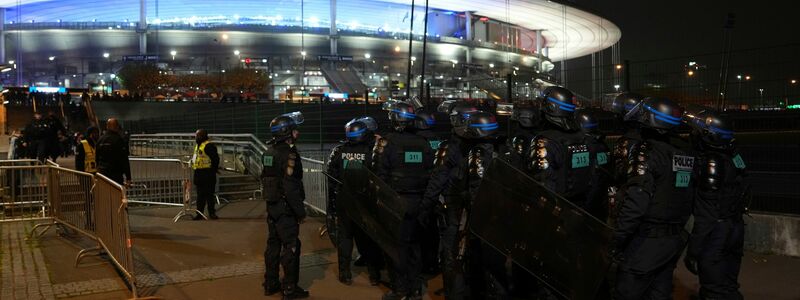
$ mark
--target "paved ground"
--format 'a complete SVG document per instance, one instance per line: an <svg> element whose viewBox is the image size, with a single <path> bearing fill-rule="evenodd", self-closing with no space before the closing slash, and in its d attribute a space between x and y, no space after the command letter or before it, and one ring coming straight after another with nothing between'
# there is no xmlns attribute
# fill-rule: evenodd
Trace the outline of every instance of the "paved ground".
<svg viewBox="0 0 800 300"><path fill-rule="evenodd" d="M264 205L256 200L231 203L219 211L220 221L192 221L187 218L175 223L170 220L177 210L173 208L134 208L130 209L139 296L154 296L166 299L270 299L262 296L261 287L266 226L263 220ZM78 267L74 267L74 258L80 248L92 246L88 241L79 237L61 237L52 229L39 240L25 241L25 235L32 223L0 223L2 283L0 299L128 299L131 294L115 270L102 257L92 256L83 259ZM369 286L365 269L354 268L355 284L349 288L336 281L336 257L328 239L318 237L321 218L314 218L300 226L304 255L301 260L301 285L310 289L313 299L378 299L385 290ZM743 292L747 299L775 299L800 300L800 259L784 257L747 254L744 260L741 278ZM697 289L697 280L681 266L676 272L676 299L689 299L690 292ZM431 292L441 287L441 281L439 276L430 282L428 299L442 299Z"/></svg>

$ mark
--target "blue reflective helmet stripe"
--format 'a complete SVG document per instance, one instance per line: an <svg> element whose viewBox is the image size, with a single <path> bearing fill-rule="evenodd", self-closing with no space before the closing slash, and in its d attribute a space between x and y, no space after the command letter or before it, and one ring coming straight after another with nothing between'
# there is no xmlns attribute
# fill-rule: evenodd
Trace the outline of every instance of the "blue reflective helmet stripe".
<svg viewBox="0 0 800 300"><path fill-rule="evenodd" d="M681 118L672 116L658 111L651 107L645 104L643 106L648 110L654 114L656 119L660 120L672 125L680 125Z"/></svg>
<svg viewBox="0 0 800 300"><path fill-rule="evenodd" d="M365 128L364 128L351 132L346 132L346 137L350 138L354 138L362 136L365 133L367 129Z"/></svg>
<svg viewBox="0 0 800 300"><path fill-rule="evenodd" d="M595 122L596 123L583 123L582 126L584 128L594 128L599 126L599 123Z"/></svg>
<svg viewBox="0 0 800 300"><path fill-rule="evenodd" d="M435 120L431 118L432 119L427 119L425 120L427 125L432 126L436 124Z"/></svg>
<svg viewBox="0 0 800 300"><path fill-rule="evenodd" d="M565 111L572 112L576 109L576 105L570 103L564 102L552 97L548 97L547 100L553 103L558 104L560 109Z"/></svg>
<svg viewBox="0 0 800 300"><path fill-rule="evenodd" d="M712 126L708 126L708 129L713 132L720 134L721 137L726 139L730 139L733 138L734 131L726 130L716 127Z"/></svg>
<svg viewBox="0 0 800 300"><path fill-rule="evenodd" d="M478 128L484 130L495 130L499 128L499 127L498 123L486 123L484 124L470 124L469 127Z"/></svg>
<svg viewBox="0 0 800 300"><path fill-rule="evenodd" d="M408 119L412 119L416 118L416 115L412 113L410 113L395 109L394 109L390 111L396 113L402 118Z"/></svg>

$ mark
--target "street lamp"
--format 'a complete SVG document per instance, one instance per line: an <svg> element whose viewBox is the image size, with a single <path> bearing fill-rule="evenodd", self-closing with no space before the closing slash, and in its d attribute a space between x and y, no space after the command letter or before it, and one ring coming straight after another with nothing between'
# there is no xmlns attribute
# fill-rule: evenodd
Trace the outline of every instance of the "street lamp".
<svg viewBox="0 0 800 300"><path fill-rule="evenodd" d="M234 53L234 55L239 56L240 55L240 51L239 50L235 50Z"/></svg>
<svg viewBox="0 0 800 300"><path fill-rule="evenodd" d="M105 58L109 58L110 56L110 54L106 52L101 55Z"/></svg>
<svg viewBox="0 0 800 300"><path fill-rule="evenodd" d="M371 54L369 53L367 53L364 55L365 59L370 59L371 58Z"/></svg>
<svg viewBox="0 0 800 300"><path fill-rule="evenodd" d="M177 55L177 51L175 50L171 50L170 53L171 57L172 55L172 60L175 60L175 56Z"/></svg>
<svg viewBox="0 0 800 300"><path fill-rule="evenodd" d="M56 57L55 56L51 56L47 59L50 61L54 61Z"/></svg>
<svg viewBox="0 0 800 300"><path fill-rule="evenodd" d="M621 85L618 84L614 85L615 91L618 92L618 91L620 87L620 86Z"/></svg>

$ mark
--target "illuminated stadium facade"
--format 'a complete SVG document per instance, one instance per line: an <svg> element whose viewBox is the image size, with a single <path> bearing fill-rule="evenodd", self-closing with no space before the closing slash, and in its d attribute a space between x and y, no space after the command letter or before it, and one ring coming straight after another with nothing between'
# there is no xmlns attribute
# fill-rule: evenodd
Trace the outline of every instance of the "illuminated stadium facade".
<svg viewBox="0 0 800 300"><path fill-rule="evenodd" d="M408 62L412 62L412 75L420 74L425 18L424 2L419 0L413 14L413 50L410 58L408 36L412 21L411 0L270 0L191 1L187 0L98 1L94 0L0 0L3 41L1 57L12 70L2 73L5 85L40 85L82 87L113 79L111 75L129 61L141 59L153 61L166 71L174 73L221 73L227 69L245 67L262 70L272 77L272 96L277 97L284 91L299 86L313 92L338 92L361 93L347 79L349 72L372 91L388 91L391 81L406 82ZM550 72L557 61L586 55L608 48L619 40L621 32L613 23L597 15L551 1L540 0L499 0L433 0L428 13L426 75L435 91L445 96L474 96L462 82L479 77L502 76L517 69L543 74Z"/></svg>

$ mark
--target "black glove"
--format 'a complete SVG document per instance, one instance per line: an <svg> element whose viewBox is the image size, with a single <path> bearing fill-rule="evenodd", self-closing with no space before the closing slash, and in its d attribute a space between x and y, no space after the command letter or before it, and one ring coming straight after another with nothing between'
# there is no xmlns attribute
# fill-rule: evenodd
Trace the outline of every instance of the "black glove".
<svg viewBox="0 0 800 300"><path fill-rule="evenodd" d="M684 259L684 263L687 269L693 274L697 275L698 273L698 262L696 258L692 256L688 255L686 255Z"/></svg>

